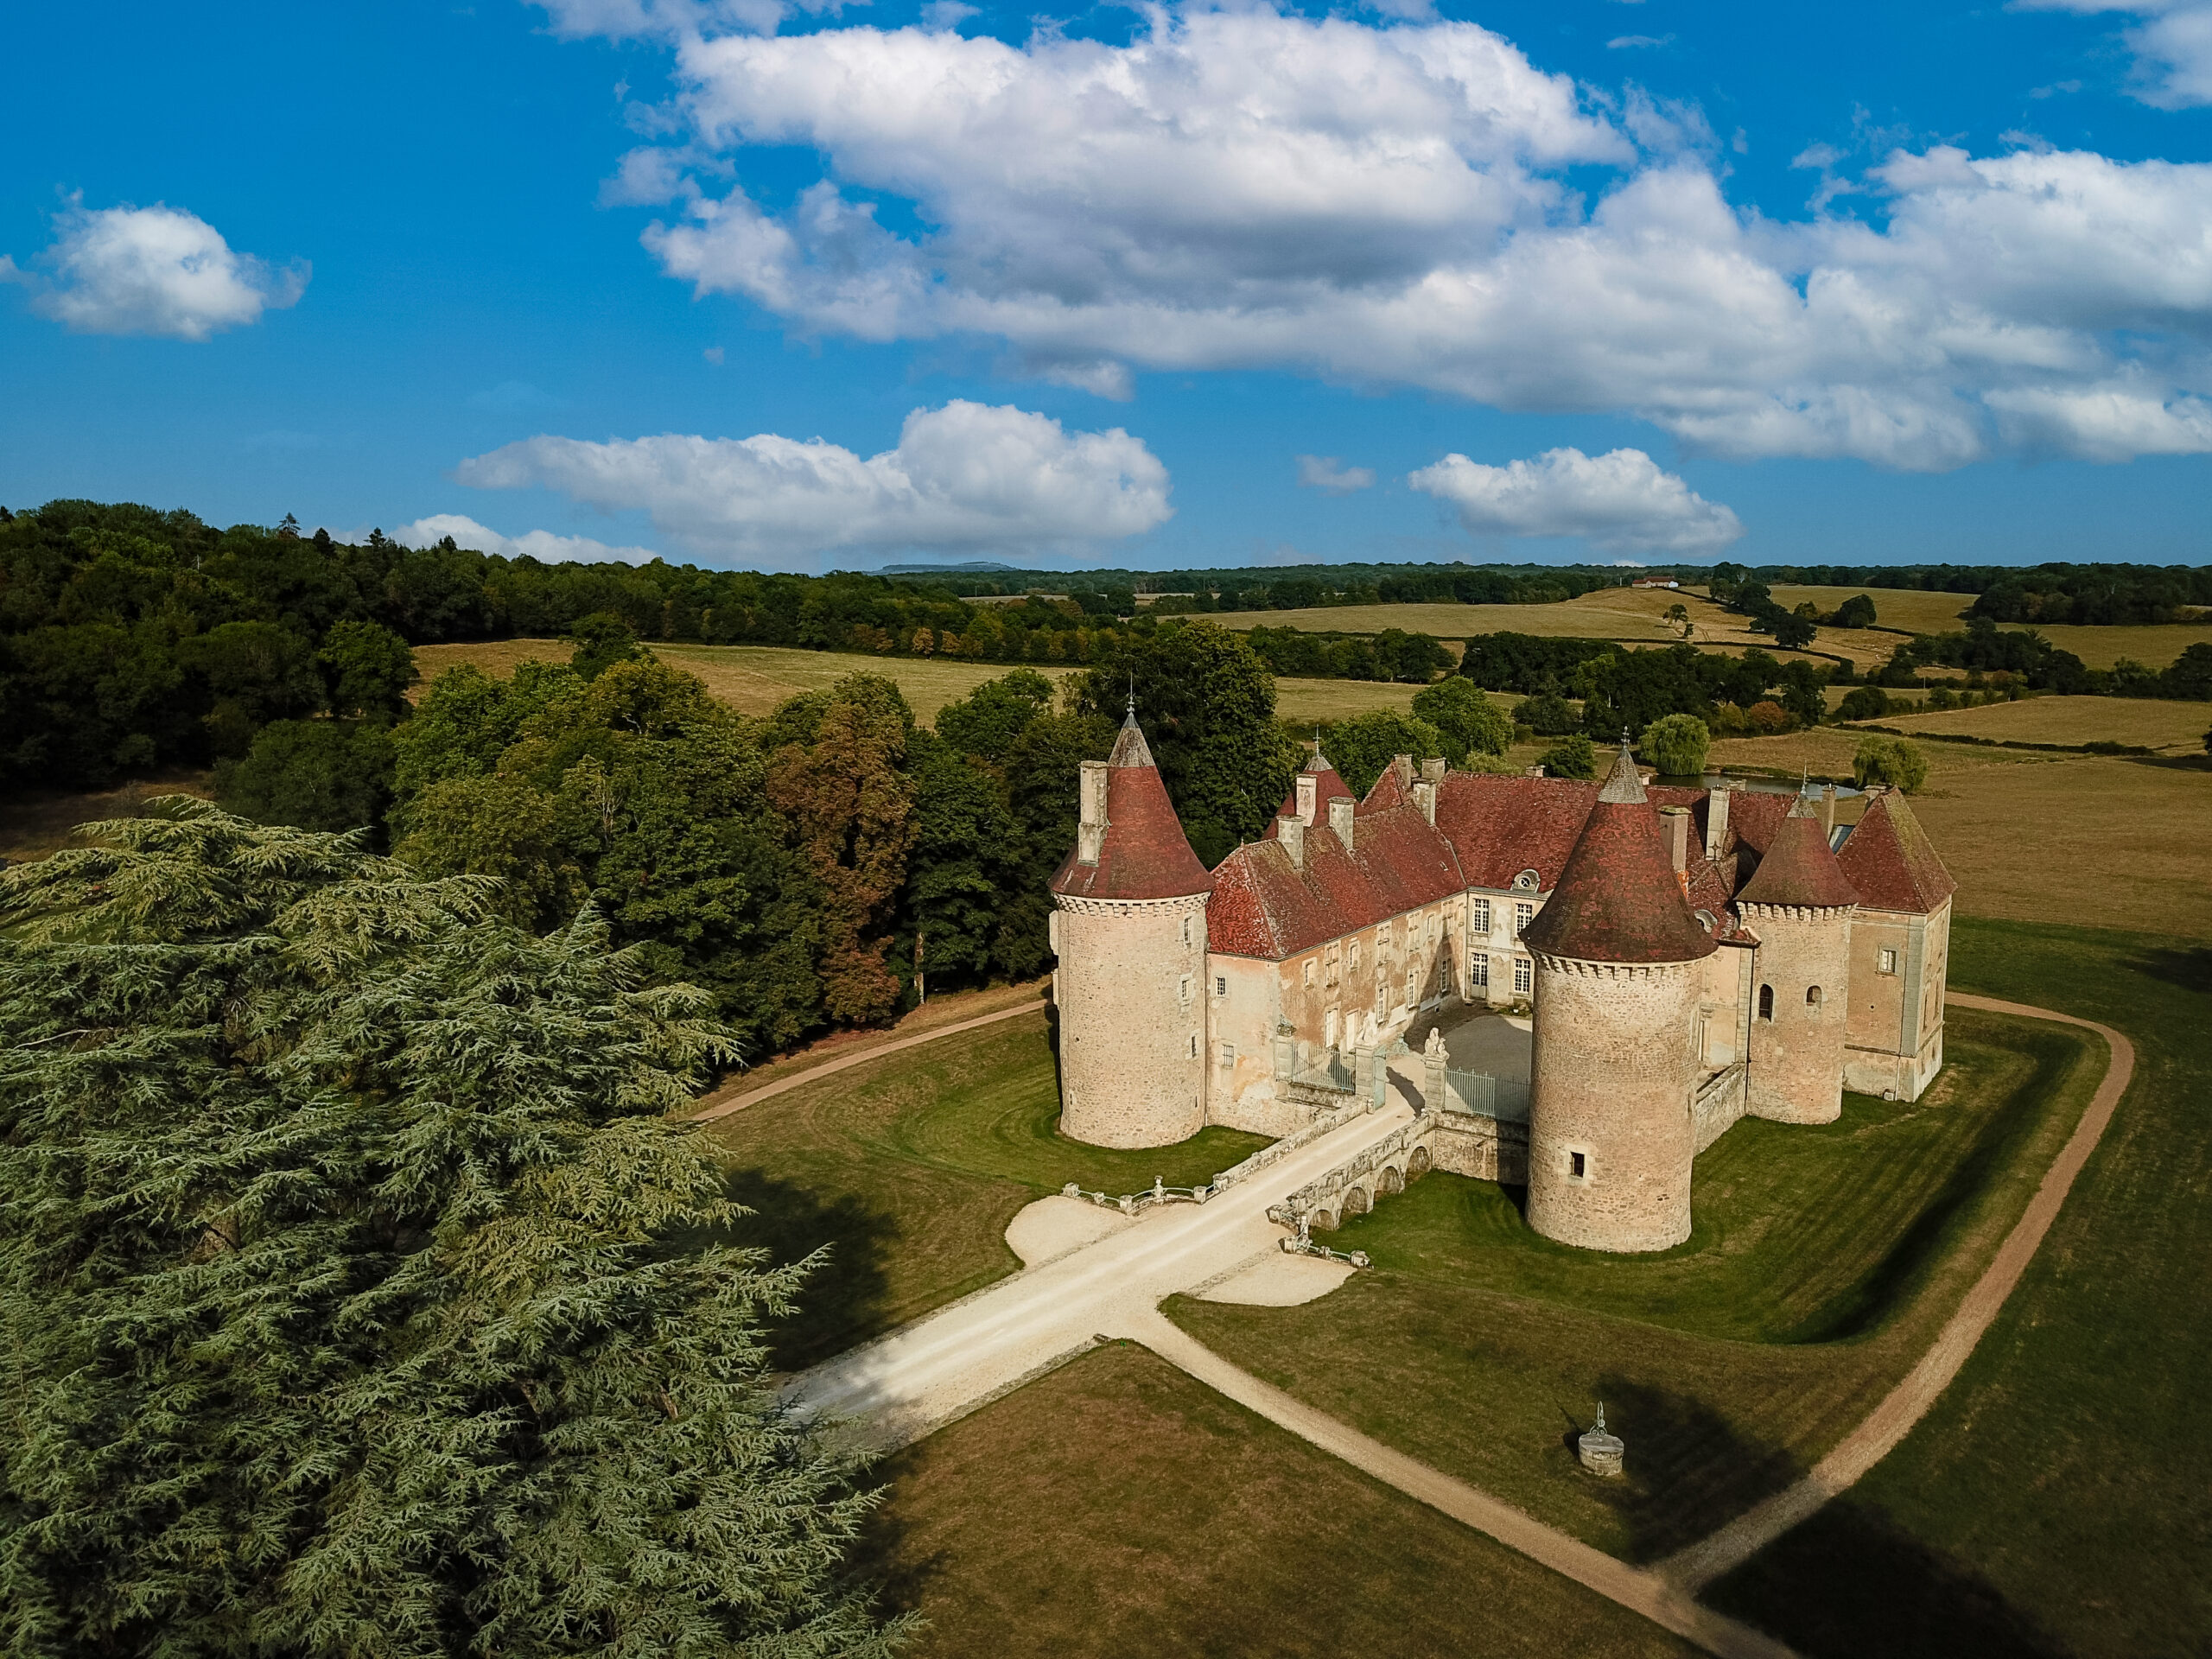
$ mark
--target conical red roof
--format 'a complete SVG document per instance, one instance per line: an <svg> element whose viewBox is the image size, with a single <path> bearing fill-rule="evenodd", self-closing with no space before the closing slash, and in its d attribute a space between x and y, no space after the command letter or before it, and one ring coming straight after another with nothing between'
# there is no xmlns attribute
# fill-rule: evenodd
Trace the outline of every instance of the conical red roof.
<svg viewBox="0 0 2212 1659"><path fill-rule="evenodd" d="M1802 795L1770 841L1753 874L1736 896L1744 902L1781 906L1842 908L1857 904L1859 896L1830 849L1821 823L1814 817L1808 802Z"/></svg>
<svg viewBox="0 0 2212 1659"><path fill-rule="evenodd" d="M1890 911L1927 913L1934 911L1956 891L1956 884L1902 796L1892 791L1876 797L1846 839L1838 864L1858 893L1861 905Z"/></svg>
<svg viewBox="0 0 2212 1659"><path fill-rule="evenodd" d="M1050 883L1057 894L1124 900L1165 899L1210 892L1213 880L1190 846L1132 711L1128 717L1108 761L1107 825L1096 864L1084 864L1072 849Z"/></svg>
<svg viewBox="0 0 2212 1659"><path fill-rule="evenodd" d="M1531 948L1544 954L1589 961L1639 963L1692 961L1711 955L1718 946L1691 910L1668 855L1656 814L1645 793L1631 755L1624 744L1550 896L1523 936Z"/></svg>

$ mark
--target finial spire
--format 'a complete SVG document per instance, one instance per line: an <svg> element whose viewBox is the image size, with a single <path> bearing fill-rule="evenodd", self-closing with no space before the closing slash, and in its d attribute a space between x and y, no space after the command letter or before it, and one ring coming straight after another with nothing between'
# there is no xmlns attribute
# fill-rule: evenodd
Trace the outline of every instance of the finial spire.
<svg viewBox="0 0 2212 1659"><path fill-rule="evenodd" d="M1133 670L1129 674L1128 696L1126 705L1126 724L1135 725L1134 677Z"/></svg>

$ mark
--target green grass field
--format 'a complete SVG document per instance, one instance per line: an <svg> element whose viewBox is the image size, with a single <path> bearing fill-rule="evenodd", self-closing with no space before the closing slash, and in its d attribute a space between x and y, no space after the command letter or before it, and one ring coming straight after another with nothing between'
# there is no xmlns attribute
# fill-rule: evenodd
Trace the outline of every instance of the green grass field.
<svg viewBox="0 0 2212 1659"><path fill-rule="evenodd" d="M1132 1152L1092 1147L1058 1136L1057 1079L1041 1013L965 1033L802 1086L714 1122L709 1130L728 1160L734 1195L759 1212L736 1230L739 1242L765 1245L787 1262L828 1243L832 1255L809 1289L799 1319L779 1332L778 1363L792 1369L813 1363L1000 1278L1020 1267L1002 1234L1021 1207L1072 1182L1119 1195L1165 1179L1170 1185L1194 1185L1267 1143L1263 1138L1213 1127L1174 1147Z"/></svg>
<svg viewBox="0 0 2212 1659"><path fill-rule="evenodd" d="M1113 1659L1136 1653L1220 1659L1430 1659L1445 1653L1529 1658L1658 1659L1696 1651L1650 1624L1361 1474L1210 1391L1137 1346L1115 1343L946 1427L879 1468L892 1487L861 1567L884 1581L891 1604L919 1608L933 1627L915 1649L916 1659Z"/></svg>
<svg viewBox="0 0 2212 1659"><path fill-rule="evenodd" d="M2018 1022L1961 1016L1950 1036L1945 1078L1918 1107L1854 1099L1839 1124L1816 1128L1743 1122L1697 1162L1691 1241L1653 1257L1611 1257L1560 1247L1531 1234L1503 1188L1450 1176L1429 1176L1344 1228L1332 1246L1367 1250L1376 1267L1323 1300L1290 1310L1244 1308L1177 1299L1168 1311L1198 1339L1302 1399L1612 1554L1647 1561L1694 1541L1811 1466L1918 1357L2015 1217L2092 1092L2101 1059L2072 1036ZM1570 1444L1601 1402L1631 1448L1628 1478L1602 1484L1578 1475Z"/></svg>
<svg viewBox="0 0 2212 1659"><path fill-rule="evenodd" d="M2199 942L2051 926L1974 923L1954 932L1953 985L2100 1018L2128 1032L2139 1051L2136 1081L2021 1284L1951 1389L1907 1440L1847 1496L1717 1586L1710 1599L1821 1659L1878 1654L1922 1659L1981 1653L2110 1659L2212 1652L2212 1422L2204 1408L2202 1381L2212 1370L2212 1312L2203 1266L2212 1260L2212 950Z"/></svg>

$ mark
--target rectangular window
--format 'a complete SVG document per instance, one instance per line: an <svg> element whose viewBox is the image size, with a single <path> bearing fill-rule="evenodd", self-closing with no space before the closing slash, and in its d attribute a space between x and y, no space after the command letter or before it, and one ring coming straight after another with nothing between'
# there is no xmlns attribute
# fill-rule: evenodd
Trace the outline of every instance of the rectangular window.
<svg viewBox="0 0 2212 1659"><path fill-rule="evenodd" d="M1217 976L1216 980L1216 996L1225 996L1226 991L1226 984L1225 976Z"/></svg>
<svg viewBox="0 0 2212 1659"><path fill-rule="evenodd" d="M1198 1057L1198 1038L1195 1033L1189 1037L1190 1051L1190 1056L1194 1058Z"/></svg>
<svg viewBox="0 0 2212 1659"><path fill-rule="evenodd" d="M1192 989L1192 976L1181 976L1179 987L1179 995L1180 1005L1186 1009L1190 1007Z"/></svg>
<svg viewBox="0 0 2212 1659"><path fill-rule="evenodd" d="M1487 955L1478 953L1470 957L1469 976L1471 988L1486 989L1490 983L1490 960Z"/></svg>
<svg viewBox="0 0 2212 1659"><path fill-rule="evenodd" d="M1356 939L1351 943L1349 948L1349 968L1351 972L1357 973L1360 968L1360 944Z"/></svg>
<svg viewBox="0 0 2212 1659"><path fill-rule="evenodd" d="M1192 942L1192 930L1190 918L1186 917L1181 920L1181 942L1186 948Z"/></svg>
<svg viewBox="0 0 2212 1659"><path fill-rule="evenodd" d="M1312 959L1307 959L1303 964L1302 978L1305 986L1311 988L1315 980L1315 964Z"/></svg>
<svg viewBox="0 0 2212 1659"><path fill-rule="evenodd" d="M1570 1173L1573 1179L1581 1179L1586 1177L1586 1154L1580 1151L1570 1153Z"/></svg>
<svg viewBox="0 0 2212 1659"><path fill-rule="evenodd" d="M1485 899L1475 899L1471 902L1471 929L1475 934L1484 935L1490 932L1491 925L1490 900Z"/></svg>
<svg viewBox="0 0 2212 1659"><path fill-rule="evenodd" d="M1532 964L1529 958L1516 957L1514 963L1513 976L1514 992L1519 995L1529 995L1532 989Z"/></svg>
<svg viewBox="0 0 2212 1659"><path fill-rule="evenodd" d="M1516 903L1514 909L1514 937L1517 938L1524 934L1534 916L1534 906L1528 903Z"/></svg>
<svg viewBox="0 0 2212 1659"><path fill-rule="evenodd" d="M1878 972L1885 975L1895 975L1897 971L1897 952L1894 948L1880 948L1878 954Z"/></svg>
<svg viewBox="0 0 2212 1659"><path fill-rule="evenodd" d="M1325 956L1325 982L1332 985L1337 983L1338 979L1339 946L1332 944L1327 947Z"/></svg>
<svg viewBox="0 0 2212 1659"><path fill-rule="evenodd" d="M1236 1062L1236 1050L1233 1044L1223 1043L1218 1046L1218 1065L1224 1069L1233 1068Z"/></svg>

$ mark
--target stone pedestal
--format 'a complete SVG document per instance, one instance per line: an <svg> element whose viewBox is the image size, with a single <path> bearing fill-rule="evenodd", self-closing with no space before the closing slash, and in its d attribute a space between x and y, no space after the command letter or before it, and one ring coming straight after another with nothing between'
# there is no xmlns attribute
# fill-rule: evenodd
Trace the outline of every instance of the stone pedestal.
<svg viewBox="0 0 2212 1659"><path fill-rule="evenodd" d="M1577 1443L1579 1460L1586 1471L1601 1477L1619 1477L1623 1472L1624 1443L1619 1437L1604 1430L1601 1419L1599 1426L1580 1436Z"/></svg>

